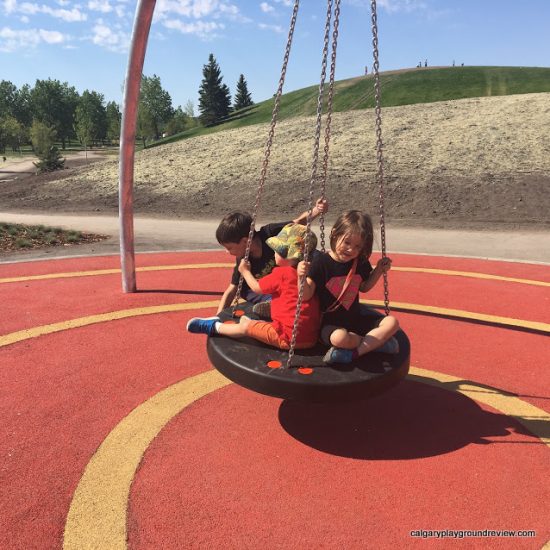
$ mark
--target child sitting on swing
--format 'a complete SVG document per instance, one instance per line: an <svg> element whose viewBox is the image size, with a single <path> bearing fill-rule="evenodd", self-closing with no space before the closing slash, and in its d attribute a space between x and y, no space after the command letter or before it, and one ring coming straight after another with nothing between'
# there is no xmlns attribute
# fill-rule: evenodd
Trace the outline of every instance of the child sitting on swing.
<svg viewBox="0 0 550 550"><path fill-rule="evenodd" d="M311 231L307 236L306 226L300 224L290 223L283 227L277 236L268 238L265 242L274 252L276 266L271 273L259 279L255 278L250 269L250 263L242 259L238 268L252 292L272 295L271 308L271 322L254 320L242 315L238 324L223 324L218 317L208 318L192 318L187 325L187 331L194 333L203 333L209 335L220 334L234 338L251 337L264 343L285 350L290 348L299 289L297 266L304 256L306 238L309 238L309 251L316 249L317 239ZM319 300L313 292L308 298L303 300L300 315L295 348L300 349L313 347L318 340L320 321Z"/></svg>
<svg viewBox="0 0 550 550"><path fill-rule="evenodd" d="M340 215L333 226L330 236L330 252L317 254L310 267L301 262L298 268L299 276L307 275L304 287L304 300L316 294L319 296L323 317L321 335L322 342L331 346L324 358L325 363L349 363L358 357L375 350L387 353L396 353L400 350L397 340L393 337L399 327L397 319L389 314L380 320L374 319L372 328L365 334L357 334L356 330L362 323L359 300L359 292L366 292L374 286L383 274L391 268L391 259L387 257L380 259L373 270L369 260L373 244L373 228L371 218L361 211L349 210Z"/></svg>
<svg viewBox="0 0 550 550"><path fill-rule="evenodd" d="M230 306L235 297L240 278L239 268L240 260L244 257L247 245L252 218L250 214L243 212L231 212L222 219L216 231L216 237L218 241L231 255L237 257L231 280L218 305L217 313ZM249 258L253 275L257 280L270 273L275 266L274 254L273 249L266 245L266 240L277 235L286 224L291 223L290 220L265 225L256 230L250 245L250 253ZM246 301L258 305L253 311L263 317L262 313L267 310L259 304L267 302L272 298L268 295L258 294L251 290L246 281L242 283L241 295ZM319 198L312 209L311 216L312 220L328 211L328 204L325 199ZM304 225L307 223L308 211L306 210L291 222Z"/></svg>

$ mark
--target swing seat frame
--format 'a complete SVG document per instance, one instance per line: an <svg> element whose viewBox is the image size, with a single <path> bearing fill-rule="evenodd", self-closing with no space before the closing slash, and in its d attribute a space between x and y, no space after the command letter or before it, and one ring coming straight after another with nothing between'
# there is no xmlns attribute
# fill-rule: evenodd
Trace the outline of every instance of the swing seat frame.
<svg viewBox="0 0 550 550"><path fill-rule="evenodd" d="M317 403L336 403L362 400L384 392L396 384L407 375L410 363L410 342L405 333L400 329L395 336L399 344L399 352L395 354L380 353L375 351L367 354L348 364L323 364L323 357L328 348L321 343L310 349L295 351L290 367L287 367L288 352L270 347L251 338L245 338L237 340L219 335L209 337L207 343L207 351L210 361L219 372L235 383L253 391L277 398ZM365 321L365 332L372 324L372 317L383 317L380 313L361 303L361 313ZM229 308L220 313L221 322L231 321L233 317L233 308ZM239 309L253 319L252 304L239 304ZM267 364L280 363L277 369ZM363 327L358 326L356 330L361 331Z"/></svg>

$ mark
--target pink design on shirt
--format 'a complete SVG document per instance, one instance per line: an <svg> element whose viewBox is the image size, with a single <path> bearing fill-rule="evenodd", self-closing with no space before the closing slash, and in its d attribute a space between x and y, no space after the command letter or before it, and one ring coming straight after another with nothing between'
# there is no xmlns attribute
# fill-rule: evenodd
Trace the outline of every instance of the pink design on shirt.
<svg viewBox="0 0 550 550"><path fill-rule="evenodd" d="M358 274L355 274L352 278L347 289L346 290L340 300L341 305L348 311L354 302L359 292L359 288L363 278ZM336 300L344 287L347 276L341 276L339 277L333 277L327 282L326 287Z"/></svg>

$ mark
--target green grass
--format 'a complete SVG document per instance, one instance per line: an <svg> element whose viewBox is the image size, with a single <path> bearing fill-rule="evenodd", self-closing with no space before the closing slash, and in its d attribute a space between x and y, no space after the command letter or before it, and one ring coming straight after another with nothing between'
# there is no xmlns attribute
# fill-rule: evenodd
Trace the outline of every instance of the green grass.
<svg viewBox="0 0 550 550"><path fill-rule="evenodd" d="M550 68L526 67L450 67L446 68L412 69L407 72L381 73L382 106L385 107L454 100L468 98L544 92L550 92ZM271 99L234 113L223 123L211 128L198 127L151 144L147 148L211 133L270 121L275 100ZM369 75L336 82L335 87L333 107L335 112L374 108L373 76ZM301 116L316 115L317 103L318 85L308 87L287 93L282 96L278 120ZM328 85L325 89L325 101L328 94Z"/></svg>

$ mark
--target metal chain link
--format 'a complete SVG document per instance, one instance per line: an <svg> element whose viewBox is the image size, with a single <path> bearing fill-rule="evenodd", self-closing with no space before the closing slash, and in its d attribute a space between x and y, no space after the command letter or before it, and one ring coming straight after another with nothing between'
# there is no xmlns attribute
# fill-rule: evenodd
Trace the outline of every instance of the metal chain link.
<svg viewBox="0 0 550 550"><path fill-rule="evenodd" d="M323 174L321 180L321 198L325 200L326 192L326 185L328 169L329 149L331 134L331 127L333 107L334 86L336 63L336 58L338 34L340 10L340 0L336 0L334 11L333 34L331 60L331 66L329 82L329 89L327 105L327 113L325 125L325 139L323 165ZM319 222L320 224L320 242L322 252L325 252L325 224L324 213L321 213Z"/></svg>
<svg viewBox="0 0 550 550"><path fill-rule="evenodd" d="M379 209L381 240L381 248L382 258L386 258L386 243L385 226L384 203L384 180L383 149L381 123L381 99L379 69L378 34L376 4L376 0L371 0L371 11L373 55L374 62L373 65L375 96L375 114L376 124L377 173L376 177L379 189ZM383 273L384 293L384 306L386 315L390 314L388 275L386 271Z"/></svg>
<svg viewBox="0 0 550 550"><path fill-rule="evenodd" d="M309 191L308 212L306 226L306 235L304 251L304 262L308 263L309 257L309 249L313 204L313 200L317 175L317 170L321 130L322 106L328 54L333 0L327 0L327 8L321 73L318 95L316 129L314 141L313 155L310 180ZM299 288L298 297L293 325L292 335L288 353L287 368L290 368L294 353L303 298L305 281L305 277L301 277L299 283Z"/></svg>
<svg viewBox="0 0 550 550"><path fill-rule="evenodd" d="M260 180L253 209L252 217L244 259L248 263L253 238L255 231L255 225L265 182L275 130L286 73L299 6L299 0L295 0L288 35L286 47L273 109L269 133L265 148L264 159L260 176ZM241 274L233 304L233 315L240 299L243 282L243 277Z"/></svg>

